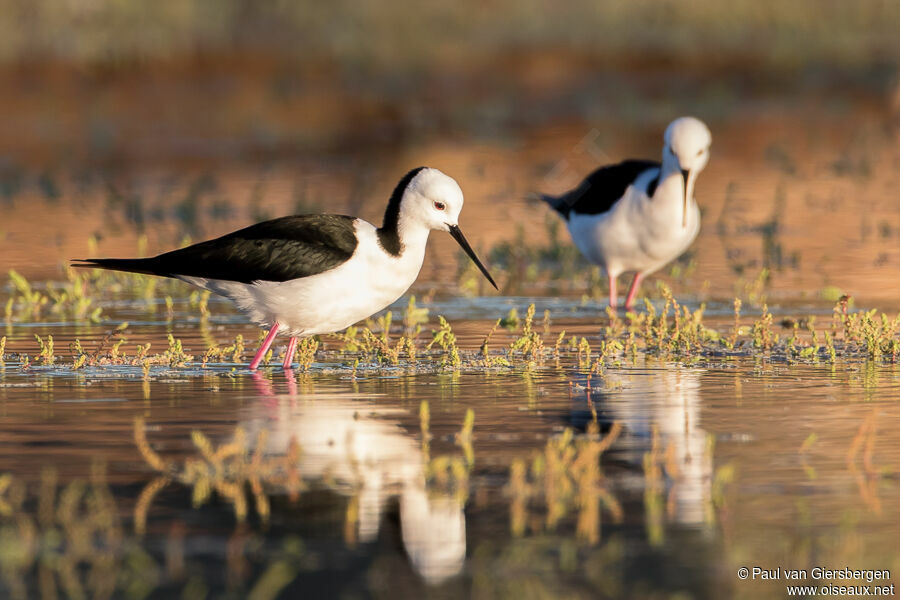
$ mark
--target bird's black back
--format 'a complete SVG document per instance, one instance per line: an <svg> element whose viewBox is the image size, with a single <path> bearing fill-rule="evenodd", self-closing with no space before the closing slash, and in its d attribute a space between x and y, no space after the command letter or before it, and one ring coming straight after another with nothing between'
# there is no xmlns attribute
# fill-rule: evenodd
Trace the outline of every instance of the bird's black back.
<svg viewBox="0 0 900 600"><path fill-rule="evenodd" d="M641 160L627 160L620 163L599 168L586 177L576 188L558 197L543 196L545 200L555 209L568 219L571 212L592 215L608 212L624 194L628 187L646 170L661 167L660 162ZM648 194L652 196L656 186L657 180L650 183Z"/></svg>
<svg viewBox="0 0 900 600"><path fill-rule="evenodd" d="M256 224L218 238L145 259L87 259L73 266L102 268L171 277L188 276L248 283L259 280L281 282L315 275L337 267L352 256L357 246L354 223L355 218L341 215L300 215L284 217Z"/></svg>

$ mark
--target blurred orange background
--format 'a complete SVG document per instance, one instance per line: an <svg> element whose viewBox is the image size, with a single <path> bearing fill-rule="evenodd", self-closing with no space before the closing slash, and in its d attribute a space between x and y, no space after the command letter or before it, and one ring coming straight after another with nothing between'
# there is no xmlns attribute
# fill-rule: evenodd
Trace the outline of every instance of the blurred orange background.
<svg viewBox="0 0 900 600"><path fill-rule="evenodd" d="M200 1L173 3L123 3L109 0L11 1L0 19L0 270L15 269L32 278L62 279L66 259L85 256L95 238L101 255L134 255L144 234L150 253L169 249L185 240L213 236L260 219L309 210L357 214L377 222L393 184L407 169L424 163L457 178L468 198L461 224L475 247L499 264L506 294L533 291L523 277L551 276L552 264L530 271L511 263L535 259L521 247L549 245L556 217L529 195L564 190L600 164L628 157L658 158L664 126L677 115L692 114L706 120L713 132L713 156L695 191L705 219L700 238L677 266L658 275L688 296L725 301L759 284L781 301L831 301L843 292L884 308L900 305L900 206L896 193L900 163L900 4L887 1L710 2L576 1L563 6L543 0L441 3ZM451 239L435 235L420 286L456 284L459 257ZM556 293L583 293L583 280L553 287Z"/></svg>

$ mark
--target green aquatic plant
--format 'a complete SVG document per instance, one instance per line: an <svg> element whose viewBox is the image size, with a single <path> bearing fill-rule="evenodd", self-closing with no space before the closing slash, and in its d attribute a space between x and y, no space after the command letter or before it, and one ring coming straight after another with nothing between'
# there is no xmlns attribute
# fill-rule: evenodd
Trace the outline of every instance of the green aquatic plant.
<svg viewBox="0 0 900 600"><path fill-rule="evenodd" d="M502 356L492 355L490 350L489 343L491 339L499 327L502 319L498 318L492 327L485 336L482 341L479 348L478 356L481 365L487 368L500 367L506 367L510 366L510 361L506 358Z"/></svg>
<svg viewBox="0 0 900 600"><path fill-rule="evenodd" d="M590 344L585 337L581 337L577 347L577 359L579 368L583 369L587 369L591 367L591 357L592 357Z"/></svg>
<svg viewBox="0 0 900 600"><path fill-rule="evenodd" d="M34 336L40 348L38 358L42 361L44 365L52 365L55 361L53 336L48 334L45 342L39 335L35 334Z"/></svg>
<svg viewBox="0 0 900 600"><path fill-rule="evenodd" d="M415 337L421 332L421 326L428 323L429 309L424 307L416 307L416 295L411 295L403 315L403 323L407 337Z"/></svg>
<svg viewBox="0 0 900 600"><path fill-rule="evenodd" d="M358 338L360 331L356 326L350 326L342 332L333 333L329 336L342 342L340 349L341 352L354 353L362 350L362 343Z"/></svg>
<svg viewBox="0 0 900 600"><path fill-rule="evenodd" d="M32 318L39 318L42 307L48 303L49 299L41 293L33 289L31 285L26 278L14 270L10 270L8 274L10 282L14 289L19 295L19 303L25 307L31 314ZM15 299L11 299L11 302L15 303Z"/></svg>
<svg viewBox="0 0 900 600"><path fill-rule="evenodd" d="M533 322L535 311L535 306L532 302L528 307L525 318L522 323L522 333L509 345L508 354L511 357L519 353L527 360L530 367L543 362L543 355L544 351L543 340L540 334L535 331L533 327Z"/></svg>
<svg viewBox="0 0 900 600"><path fill-rule="evenodd" d="M730 350L734 349L741 332L740 319L742 301L737 296L734 300L734 321L731 334L725 341L726 346Z"/></svg>
<svg viewBox="0 0 900 600"><path fill-rule="evenodd" d="M202 360L202 364L205 366L209 363L215 361L221 361L229 360L236 363L242 362L245 350L243 335L237 334L231 345L222 347L216 346L209 347Z"/></svg>
<svg viewBox="0 0 900 600"><path fill-rule="evenodd" d="M560 357L560 351L563 344L565 340L566 330L561 330L554 345L554 351L553 349L554 358L558 360Z"/></svg>
<svg viewBox="0 0 900 600"><path fill-rule="evenodd" d="M598 354L591 368L591 373L601 373L609 361L623 351L624 347L622 342L617 339L604 339L600 341Z"/></svg>
<svg viewBox="0 0 900 600"><path fill-rule="evenodd" d="M426 350L430 350L435 344L439 345L443 351L443 354L441 363L442 367L451 367L456 368L463 364L456 341L456 337L450 325L442 315L438 315L440 329L433 331L433 338L426 347Z"/></svg>
<svg viewBox="0 0 900 600"><path fill-rule="evenodd" d="M319 347L319 340L315 337L307 337L298 341L296 349L296 359L299 364L301 371L308 371L314 361L316 353Z"/></svg>
<svg viewBox="0 0 900 600"><path fill-rule="evenodd" d="M386 344L389 344L390 338L390 331L393 320L393 315L392 311L386 311L385 313L373 319L371 318L366 320L366 327L373 333L380 332L380 340Z"/></svg>
<svg viewBox="0 0 900 600"><path fill-rule="evenodd" d="M405 335L401 336L399 340L392 346L381 337L374 334L371 329L367 327L362 330L363 336L363 342L360 348L367 354L372 354L380 361L393 365L399 365L404 351L410 363L415 363L417 359L417 348L414 340Z"/></svg>
<svg viewBox="0 0 900 600"><path fill-rule="evenodd" d="M500 318L500 326L510 331L513 331L518 328L520 321L517 309L518 308L512 307L506 317Z"/></svg>
<svg viewBox="0 0 900 600"><path fill-rule="evenodd" d="M7 301L5 311L6 319L9 323L15 320L40 320L45 312L79 321L101 322L102 318L102 307L95 305L95 298L100 295L97 290L92 289L86 276L70 268L66 270L67 281L60 286L52 282L46 284L43 291L39 291L23 276L14 270L9 270L9 280L14 293Z"/></svg>
<svg viewBox="0 0 900 600"><path fill-rule="evenodd" d="M752 341L753 347L767 351L771 349L778 340L778 336L772 332L773 315L769 313L767 304L763 304L762 313L761 317L752 325Z"/></svg>
<svg viewBox="0 0 900 600"><path fill-rule="evenodd" d="M182 344L181 340L175 338L172 334L167 334L168 346L162 357L167 364L171 367L183 367L187 363L192 361L194 357L185 353Z"/></svg>

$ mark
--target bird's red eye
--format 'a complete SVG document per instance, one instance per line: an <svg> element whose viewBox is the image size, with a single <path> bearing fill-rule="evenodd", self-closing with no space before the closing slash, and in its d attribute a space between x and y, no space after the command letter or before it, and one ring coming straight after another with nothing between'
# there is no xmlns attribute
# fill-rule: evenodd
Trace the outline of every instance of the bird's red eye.
<svg viewBox="0 0 900 600"><path fill-rule="evenodd" d="M437 210L441 211L445 210L445 204L441 202L434 202L434 206Z"/></svg>

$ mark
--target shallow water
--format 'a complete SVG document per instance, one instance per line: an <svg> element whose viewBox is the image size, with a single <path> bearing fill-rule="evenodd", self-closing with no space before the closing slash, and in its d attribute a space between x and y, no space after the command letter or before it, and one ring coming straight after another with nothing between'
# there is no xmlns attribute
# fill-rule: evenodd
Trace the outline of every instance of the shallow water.
<svg viewBox="0 0 900 600"><path fill-rule="evenodd" d="M691 355L662 359L648 352L624 353L590 374L576 343L586 337L595 356L606 340L605 281L577 255L557 217L530 195L567 189L599 164L628 156L656 157L670 106L653 119L569 118L477 136L478 142L422 134L392 148L252 158L161 157L159 164L127 163L113 169L75 161L47 170L10 162L0 173L2 266L32 278L65 280L64 261L90 255L131 255L158 252L280 214L327 211L378 219L398 176L420 163L439 167L460 181L468 199L460 223L502 287L496 296L446 235L432 235L422 274L412 291L429 314L420 324L418 362L381 363L326 335L309 371L286 375L274 366L252 375L244 366L260 332L214 297L206 314L183 285L108 275L33 287L48 295L65 288L77 301L50 301L39 310L17 300L0 331L7 341L0 373L0 597L27 598L515 597L520 598L766 598L787 596L786 569L808 570L807 585L860 584L831 577L811 581L813 567L900 570L898 497L900 368L890 358L795 356L714 345ZM693 312L704 303L704 324L726 337L733 326L733 297L744 298L744 337L768 300L783 341L814 316L821 334L831 323L834 301L847 292L862 306L896 313L898 292L897 132L889 117L860 100L822 107L819 92L776 111L756 95L708 112L714 135L713 158L697 183L704 228L689 253L657 274ZM475 354L499 317L523 316L531 302L547 356L543 361L481 364ZM441 350L424 351L440 314L450 320L465 362L461 368L441 368ZM520 325L498 328L488 341L496 359L523 332ZM232 345L243 335L244 357L203 360L208 348ZM409 328L406 297L393 310L392 344ZM663 293L649 280L642 290L660 311ZM53 335L55 364L37 354ZM104 360L120 337L125 360ZM17 293L12 282L0 290L0 306ZM78 290L92 301L76 319ZM90 360L73 370L78 343ZM138 347L157 358L145 371ZM754 568L783 570L764 579ZM699 96L721 89L717 78ZM695 89L683 110L695 111ZM553 344L565 329L558 357Z"/></svg>
<svg viewBox="0 0 900 600"><path fill-rule="evenodd" d="M680 365L641 354L615 362L589 377L569 349L539 365L485 368L468 365L457 371L420 366L359 363L327 338L309 372L286 374L274 366L254 376L240 363L201 364L197 358L180 367L107 365L72 370L66 346L78 338L88 351L110 331L110 326L59 322L9 325L6 366L0 371L0 473L11 475L0 494L0 596L28 598L83 594L89 597L423 597L748 598L784 596L787 581L740 580L739 567L900 569L898 481L900 373L895 363L852 359L793 363L764 356L705 354ZM122 352L149 341L157 349L170 331L198 358L210 342L224 344L241 332L253 347L256 331L214 302L209 319L192 317L186 303L176 302L170 323L164 307L151 314L142 303L109 304L110 322L131 321ZM495 321L462 316L505 314L513 305L524 315L527 298L436 301L429 314L448 314L464 353L474 351ZM604 321L579 301L546 300L552 316L542 337L550 347L562 328L597 344ZM53 334L60 357L54 366L35 359L34 335ZM711 307L707 325L726 331L730 325L726 307ZM502 349L519 333L501 328L491 339L492 348ZM469 408L475 413L471 437L463 429ZM437 326L432 316L419 339ZM26 370L19 351L33 356Z"/></svg>

